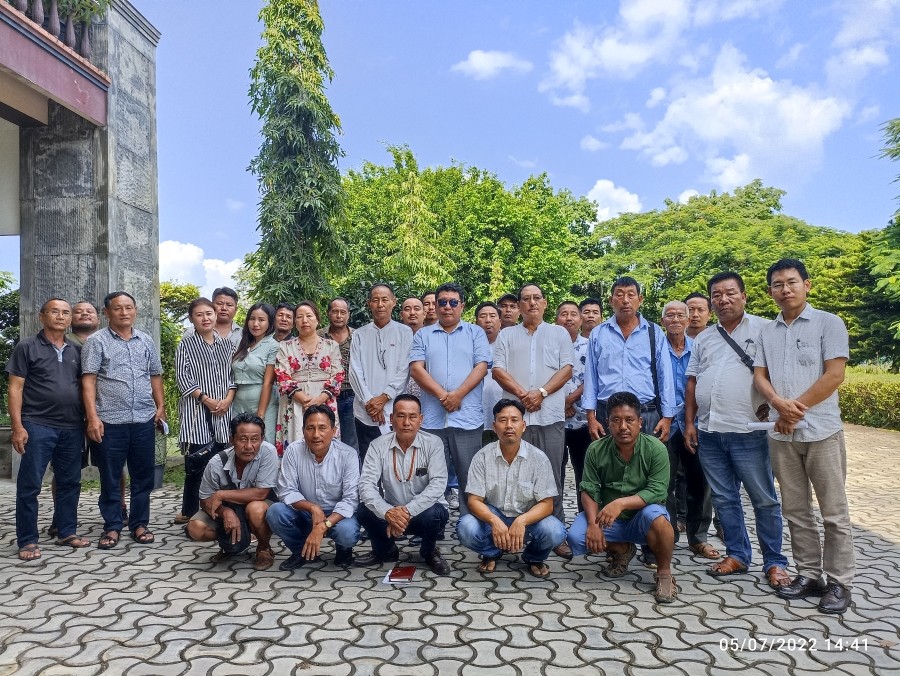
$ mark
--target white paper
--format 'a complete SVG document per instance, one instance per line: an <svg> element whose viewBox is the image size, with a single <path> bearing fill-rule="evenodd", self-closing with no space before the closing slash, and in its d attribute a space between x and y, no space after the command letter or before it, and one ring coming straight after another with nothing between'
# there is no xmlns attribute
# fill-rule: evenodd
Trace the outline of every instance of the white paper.
<svg viewBox="0 0 900 676"><path fill-rule="evenodd" d="M753 431L760 430L770 431L774 430L776 422L761 422L758 421L754 422L748 422L747 425L748 429ZM794 425L795 429L805 429L809 427L807 421L801 420Z"/></svg>

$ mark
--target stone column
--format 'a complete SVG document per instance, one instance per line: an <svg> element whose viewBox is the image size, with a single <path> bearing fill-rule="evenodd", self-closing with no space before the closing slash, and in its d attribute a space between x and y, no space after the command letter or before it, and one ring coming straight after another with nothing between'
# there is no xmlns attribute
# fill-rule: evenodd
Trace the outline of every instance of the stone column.
<svg viewBox="0 0 900 676"><path fill-rule="evenodd" d="M98 127L51 100L48 126L21 129L21 298L22 336L38 331L37 313L44 300L56 295L74 302L85 298L100 305L104 296L112 290L126 290L138 300L138 326L152 334L159 347L158 211L155 53L160 34L127 0L113 0L104 18L92 26L93 62L112 78L108 98L108 126Z"/></svg>

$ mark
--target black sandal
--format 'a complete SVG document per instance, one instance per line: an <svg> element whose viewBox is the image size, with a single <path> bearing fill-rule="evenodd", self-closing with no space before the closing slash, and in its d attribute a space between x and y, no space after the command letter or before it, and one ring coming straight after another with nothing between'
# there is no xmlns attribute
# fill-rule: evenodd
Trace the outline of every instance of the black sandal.
<svg viewBox="0 0 900 676"><path fill-rule="evenodd" d="M100 538L98 542L98 549L109 550L115 548L119 542L120 536L120 531L109 531Z"/></svg>
<svg viewBox="0 0 900 676"><path fill-rule="evenodd" d="M145 526L139 526L136 530L131 532L131 538L136 542L140 544L149 544L155 541L155 534ZM138 528L141 531L138 533Z"/></svg>

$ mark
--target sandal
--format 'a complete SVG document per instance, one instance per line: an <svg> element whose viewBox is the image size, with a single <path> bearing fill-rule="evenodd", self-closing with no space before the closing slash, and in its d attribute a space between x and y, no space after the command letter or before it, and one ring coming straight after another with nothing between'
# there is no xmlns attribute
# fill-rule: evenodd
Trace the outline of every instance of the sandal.
<svg viewBox="0 0 900 676"><path fill-rule="evenodd" d="M55 543L58 546L68 546L74 548L82 548L90 545L90 541L75 534L73 534L63 538L57 539Z"/></svg>
<svg viewBox="0 0 900 676"><path fill-rule="evenodd" d="M708 559L717 560L721 558L721 553L708 542L703 542L695 544L689 546L690 551L700 556Z"/></svg>
<svg viewBox="0 0 900 676"><path fill-rule="evenodd" d="M769 586L776 590L790 585L792 581L786 572L785 569L776 565L771 567L766 571L766 575Z"/></svg>
<svg viewBox="0 0 900 676"><path fill-rule="evenodd" d="M149 544L155 542L155 535L145 526L139 526L140 532L137 529L131 532L131 536L134 541L140 544Z"/></svg>
<svg viewBox="0 0 900 676"><path fill-rule="evenodd" d="M120 536L120 532L116 531L109 531L102 536L98 542L98 549L109 550L115 548L119 542Z"/></svg>
<svg viewBox="0 0 900 676"><path fill-rule="evenodd" d="M41 558L42 555L38 545L35 543L31 543L24 546L18 550L18 558L23 561L33 561Z"/></svg>
<svg viewBox="0 0 900 676"><path fill-rule="evenodd" d="M657 603L665 604L675 602L678 590L676 585L674 576L669 573L654 573L654 579L656 584L654 596Z"/></svg>
<svg viewBox="0 0 900 676"><path fill-rule="evenodd" d="M254 570L261 571L270 568L274 563L274 555L271 548L265 549L257 549L254 564Z"/></svg>
<svg viewBox="0 0 900 676"><path fill-rule="evenodd" d="M638 548L632 543L628 543L628 548L623 552L608 552L608 565L600 570L606 576L612 578L618 578L624 576L628 571L628 564L635 556Z"/></svg>
<svg viewBox="0 0 900 676"><path fill-rule="evenodd" d="M549 566L544 562L531 562L522 560L528 567L528 571L532 576L543 579L549 577L550 573Z"/></svg>
<svg viewBox="0 0 900 676"><path fill-rule="evenodd" d="M220 563L230 559L232 555L221 549L209 559L211 563Z"/></svg>
<svg viewBox="0 0 900 676"><path fill-rule="evenodd" d="M745 573L748 571L748 567L732 557L726 556L723 560L711 565L707 571L707 574L714 577L720 577Z"/></svg>
<svg viewBox="0 0 900 676"><path fill-rule="evenodd" d="M484 573L493 573L496 567L496 563L499 559L499 557L493 557L481 556L481 562L478 567L479 572Z"/></svg>
<svg viewBox="0 0 900 676"><path fill-rule="evenodd" d="M176 525L183 525L189 523L191 517L179 513L175 518L174 516L173 523Z"/></svg>

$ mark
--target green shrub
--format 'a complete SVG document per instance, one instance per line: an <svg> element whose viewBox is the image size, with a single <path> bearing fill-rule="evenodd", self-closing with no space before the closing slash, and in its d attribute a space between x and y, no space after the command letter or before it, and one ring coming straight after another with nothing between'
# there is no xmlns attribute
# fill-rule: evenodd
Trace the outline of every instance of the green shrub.
<svg viewBox="0 0 900 676"><path fill-rule="evenodd" d="M848 423L887 429L900 430L900 382L892 379L891 381L875 378L856 377L844 382L839 389L839 399L843 420Z"/></svg>

